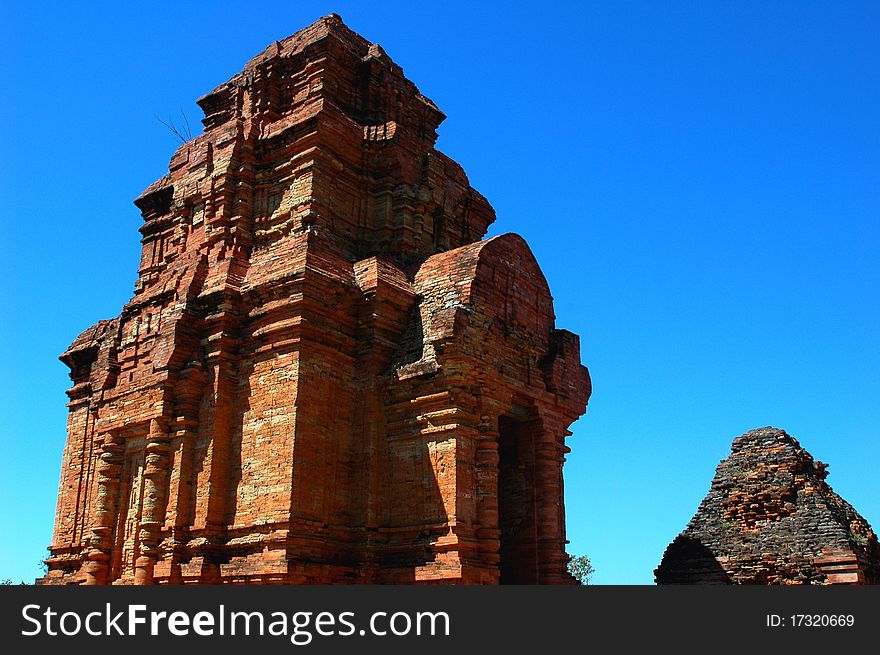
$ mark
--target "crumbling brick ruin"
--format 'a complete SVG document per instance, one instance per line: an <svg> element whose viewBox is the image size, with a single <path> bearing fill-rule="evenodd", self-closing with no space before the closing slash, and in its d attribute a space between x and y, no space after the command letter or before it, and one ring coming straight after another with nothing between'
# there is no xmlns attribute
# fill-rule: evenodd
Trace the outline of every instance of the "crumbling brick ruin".
<svg viewBox="0 0 880 655"><path fill-rule="evenodd" d="M142 253L134 295L117 318L101 321L81 334L61 357L71 372L68 430L48 573L42 583L568 583L562 471L568 426L585 411L591 387L576 335L557 329L548 285L526 243L513 233L480 241L495 218L491 205L471 187L461 167L433 147L444 114L412 84L379 46L362 39L333 14L267 49L247 63L243 71L199 100L206 132L177 149L167 173L134 201L143 214Z"/></svg>
<svg viewBox="0 0 880 655"><path fill-rule="evenodd" d="M826 483L827 465L814 459L797 441L782 430L768 427L749 432L734 440L731 455L719 464L709 492L686 529L668 547L655 574L657 584L880 584L880 547L876 536L868 523Z"/></svg>

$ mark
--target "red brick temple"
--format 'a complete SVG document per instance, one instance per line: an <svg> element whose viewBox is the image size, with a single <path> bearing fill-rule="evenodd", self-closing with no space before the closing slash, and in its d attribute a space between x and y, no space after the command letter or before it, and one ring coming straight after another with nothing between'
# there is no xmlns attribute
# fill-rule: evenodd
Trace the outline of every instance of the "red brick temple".
<svg viewBox="0 0 880 655"><path fill-rule="evenodd" d="M44 584L269 583L568 583L562 468L569 425L584 413L591 389L576 335L556 328L550 289L528 245L514 233L482 240L496 215L486 199L471 187L461 167L433 147L444 114L410 82L380 47L361 38L333 14L267 49L247 63L243 71L199 100L205 131L176 150L166 175L148 187L134 202L143 214L142 252L135 292L118 317L98 322L79 336L61 357L73 380L54 534Z"/></svg>

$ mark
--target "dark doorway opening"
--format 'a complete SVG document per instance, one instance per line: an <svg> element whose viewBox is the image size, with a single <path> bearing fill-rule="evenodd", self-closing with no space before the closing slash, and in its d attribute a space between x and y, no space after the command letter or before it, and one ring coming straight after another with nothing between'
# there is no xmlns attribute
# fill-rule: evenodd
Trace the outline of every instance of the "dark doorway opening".
<svg viewBox="0 0 880 655"><path fill-rule="evenodd" d="M498 501L500 540L500 584L534 584L538 583L537 574L536 503L534 477L534 422L502 415L499 419L499 450Z"/></svg>

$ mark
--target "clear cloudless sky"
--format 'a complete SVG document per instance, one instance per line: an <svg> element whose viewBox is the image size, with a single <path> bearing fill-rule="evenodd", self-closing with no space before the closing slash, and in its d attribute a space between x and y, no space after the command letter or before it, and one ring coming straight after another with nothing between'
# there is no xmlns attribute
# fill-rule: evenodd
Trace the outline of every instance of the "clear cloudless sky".
<svg viewBox="0 0 880 655"><path fill-rule="evenodd" d="M880 529L877 481L880 375L880 2L318 2L154 2L5 2L0 29L2 152L0 159L0 439L0 578L33 581L50 540L65 433L67 370L56 358L80 332L100 319L116 316L132 293L138 264L140 215L131 200L166 171L176 141L156 119L185 113L198 126L197 98L226 80L267 45L332 12L387 52L449 117L440 128L439 148L462 164L473 183L498 210L491 234L518 232L530 243L554 294L558 325L581 335L582 360L591 370L595 390L586 415L573 425L565 471L569 552L591 556L599 584L650 584L665 547L688 524L734 436L767 424L785 429L817 458L830 463L829 484Z"/></svg>

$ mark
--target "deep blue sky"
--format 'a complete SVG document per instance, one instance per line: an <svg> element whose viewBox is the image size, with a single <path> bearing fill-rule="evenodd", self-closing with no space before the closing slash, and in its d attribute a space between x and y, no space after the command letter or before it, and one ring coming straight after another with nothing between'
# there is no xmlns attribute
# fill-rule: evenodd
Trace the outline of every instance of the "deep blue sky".
<svg viewBox="0 0 880 655"><path fill-rule="evenodd" d="M117 314L132 294L139 252L139 215L131 200L165 171L176 142L154 117L185 112L198 124L197 98L229 78L260 50L330 12L339 13L351 28L380 45L449 117L440 129L439 148L457 160L499 213L490 234L517 231L530 242L554 293L559 326L578 332L595 387L588 413L574 425L565 472L570 551L593 558L597 583L649 583L666 545L686 526L735 435L768 424L788 430L817 458L830 463L829 483L880 529L877 481L880 375L880 3L872 2L545 2L541 3L407 2L153 2L147 3L7 3L0 29L2 151L0 185L3 237L0 243L0 408L3 454L0 460L0 578L33 579L50 540L65 429L67 370L56 358L82 329Z"/></svg>

